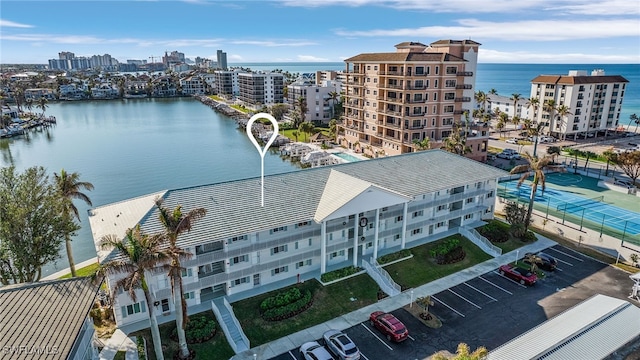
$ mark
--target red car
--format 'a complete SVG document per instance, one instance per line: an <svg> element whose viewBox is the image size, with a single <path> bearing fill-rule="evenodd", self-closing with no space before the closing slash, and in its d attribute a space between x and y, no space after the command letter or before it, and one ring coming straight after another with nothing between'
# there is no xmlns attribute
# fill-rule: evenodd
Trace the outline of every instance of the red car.
<svg viewBox="0 0 640 360"><path fill-rule="evenodd" d="M522 268L513 266L509 264L505 264L507 265L502 265L499 269L499 273L504 276L509 278L523 285L528 285L530 286L536 283L537 279L537 274L533 273L527 269Z"/></svg>
<svg viewBox="0 0 640 360"><path fill-rule="evenodd" d="M407 339L409 334L407 329L405 325L393 315L389 313L385 313L381 311L377 311L370 314L370 324L375 327L382 332L386 336L389 341L401 342Z"/></svg>

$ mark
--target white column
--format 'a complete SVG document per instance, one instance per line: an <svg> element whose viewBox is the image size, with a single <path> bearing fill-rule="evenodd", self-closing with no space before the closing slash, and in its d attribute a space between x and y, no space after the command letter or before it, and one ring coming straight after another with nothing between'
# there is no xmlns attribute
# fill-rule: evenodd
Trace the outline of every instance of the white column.
<svg viewBox="0 0 640 360"><path fill-rule="evenodd" d="M359 220L357 212L354 216L354 236L353 249L354 247L353 254L353 266L355 267L359 266L357 264L358 257L357 259L358 245L358 232Z"/></svg>
<svg viewBox="0 0 640 360"><path fill-rule="evenodd" d="M404 249L406 245L406 232L407 216L408 204L406 201L403 206L403 219L402 228L401 245L401 249Z"/></svg>
<svg viewBox="0 0 640 360"><path fill-rule="evenodd" d="M324 274L326 271L326 221L322 221L321 224L321 274Z"/></svg>
<svg viewBox="0 0 640 360"><path fill-rule="evenodd" d="M377 259L378 241L378 235L379 219L380 211L378 207L376 210L375 217L374 240L373 259Z"/></svg>

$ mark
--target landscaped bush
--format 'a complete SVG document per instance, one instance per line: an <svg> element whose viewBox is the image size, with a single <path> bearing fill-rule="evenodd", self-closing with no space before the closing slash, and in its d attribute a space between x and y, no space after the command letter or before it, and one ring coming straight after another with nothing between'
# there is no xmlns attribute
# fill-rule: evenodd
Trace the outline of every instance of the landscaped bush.
<svg viewBox="0 0 640 360"><path fill-rule="evenodd" d="M378 258L377 261L380 264L385 264L393 261L411 256L411 251L408 249L404 249L402 250L394 253L388 254Z"/></svg>
<svg viewBox="0 0 640 360"><path fill-rule="evenodd" d="M279 293L274 296L267 298L261 303L260 307L263 312L270 309L275 308L282 307L297 301L303 297L303 295L299 288L295 287L290 289L285 292Z"/></svg>
<svg viewBox="0 0 640 360"><path fill-rule="evenodd" d="M138 357L139 360L145 360L147 359L145 346L144 342L144 338L142 336L138 336L136 339L137 343L137 347Z"/></svg>
<svg viewBox="0 0 640 360"><path fill-rule="evenodd" d="M359 267L350 266L343 268L325 273L321 275L321 281L325 283L352 275L363 270Z"/></svg>
<svg viewBox="0 0 640 360"><path fill-rule="evenodd" d="M477 229L478 232L492 242L501 243L505 242L509 240L509 227L501 222L496 220L494 220L489 223L478 228Z"/></svg>
<svg viewBox="0 0 640 360"><path fill-rule="evenodd" d="M525 234L524 241L527 242L532 242L537 240L537 239L534 233L530 230Z"/></svg>
<svg viewBox="0 0 640 360"><path fill-rule="evenodd" d="M448 264L456 262L463 260L466 255L462 247L458 238L449 238L445 240L441 244L430 250L430 255L435 258L438 264Z"/></svg>
<svg viewBox="0 0 640 360"><path fill-rule="evenodd" d="M312 295L310 290L306 290L300 298L290 303L286 304L282 306L274 307L268 309L261 314L263 318L268 321L277 321L286 319L296 315L304 311L309 308L312 304ZM297 289L299 294L300 292L297 288L293 289ZM269 298L264 301L271 299ZM275 295L277 296L281 294ZM262 309L262 303L261 306Z"/></svg>
<svg viewBox="0 0 640 360"><path fill-rule="evenodd" d="M212 319L206 317L206 316L201 315L197 316L190 317L186 327L185 332L187 343L193 344L194 343L200 343L208 340L212 338L216 333L216 322ZM177 330L178 329L174 328L171 336L175 339L177 339Z"/></svg>

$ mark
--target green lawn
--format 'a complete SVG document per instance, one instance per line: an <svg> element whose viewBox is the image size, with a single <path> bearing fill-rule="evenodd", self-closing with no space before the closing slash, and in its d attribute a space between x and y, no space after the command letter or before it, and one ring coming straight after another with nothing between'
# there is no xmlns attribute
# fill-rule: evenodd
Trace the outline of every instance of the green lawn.
<svg viewBox="0 0 640 360"><path fill-rule="evenodd" d="M453 235L453 236L413 248L411 250L413 257L409 259L383 267L390 274L394 281L404 288L414 288L440 278L451 274L493 258L484 252L469 240L459 235ZM459 239L462 246L466 253L464 260L452 264L440 265L436 264L435 259L429 255L429 251L451 237L455 237Z"/></svg>
<svg viewBox="0 0 640 360"><path fill-rule="evenodd" d="M76 269L76 275L79 277L83 277L92 276L97 270L100 264L96 263L92 264L82 268ZM60 277L60 279L64 279L71 278L71 274L70 273Z"/></svg>
<svg viewBox="0 0 640 360"><path fill-rule="evenodd" d="M302 313L283 321L268 322L262 319L259 309L260 303L266 298L287 290L285 288L238 302L232 304L235 313L246 335L249 339L252 347L266 343L321 323L371 304L377 301L377 294L378 286L368 275L364 274L324 287L317 280L310 280L298 285L302 291L308 289L313 293L313 305L307 310Z"/></svg>
<svg viewBox="0 0 640 360"><path fill-rule="evenodd" d="M216 335L211 339L203 343L197 344L189 344L188 347L196 351L196 359L219 360L227 360L235 355L219 325L218 325ZM160 325L161 340L164 348L163 352L166 359L172 359L178 349L178 342L171 339L170 335L175 326L175 321ZM146 338L147 344L148 360L156 360L151 334L149 329L130 334L133 336L142 336ZM215 320L215 317L212 311L207 311L199 314Z"/></svg>

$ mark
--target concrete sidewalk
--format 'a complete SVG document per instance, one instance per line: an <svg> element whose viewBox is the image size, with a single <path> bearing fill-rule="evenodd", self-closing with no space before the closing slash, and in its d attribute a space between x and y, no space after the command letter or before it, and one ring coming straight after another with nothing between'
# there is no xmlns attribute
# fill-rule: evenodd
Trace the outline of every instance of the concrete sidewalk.
<svg viewBox="0 0 640 360"><path fill-rule="evenodd" d="M118 351L127 351L125 356L126 360L137 360L138 358L137 346L134 339L128 337L124 332L119 329L117 329L111 337L106 343L105 346L100 353L99 360L113 360L115 356Z"/></svg>
<svg viewBox="0 0 640 360"><path fill-rule="evenodd" d="M299 347L305 342L321 338L323 333L327 330L332 329L344 330L367 320L371 312L378 310L389 312L393 311L409 304L411 300L423 296L432 295L491 271L503 265L522 257L527 252L537 252L553 246L558 243L537 234L538 241L524 246L516 250L431 282L413 289L406 290L399 295L381 300L374 304L365 307L315 326L302 330L298 332L251 349L234 356L231 360L265 360Z"/></svg>

